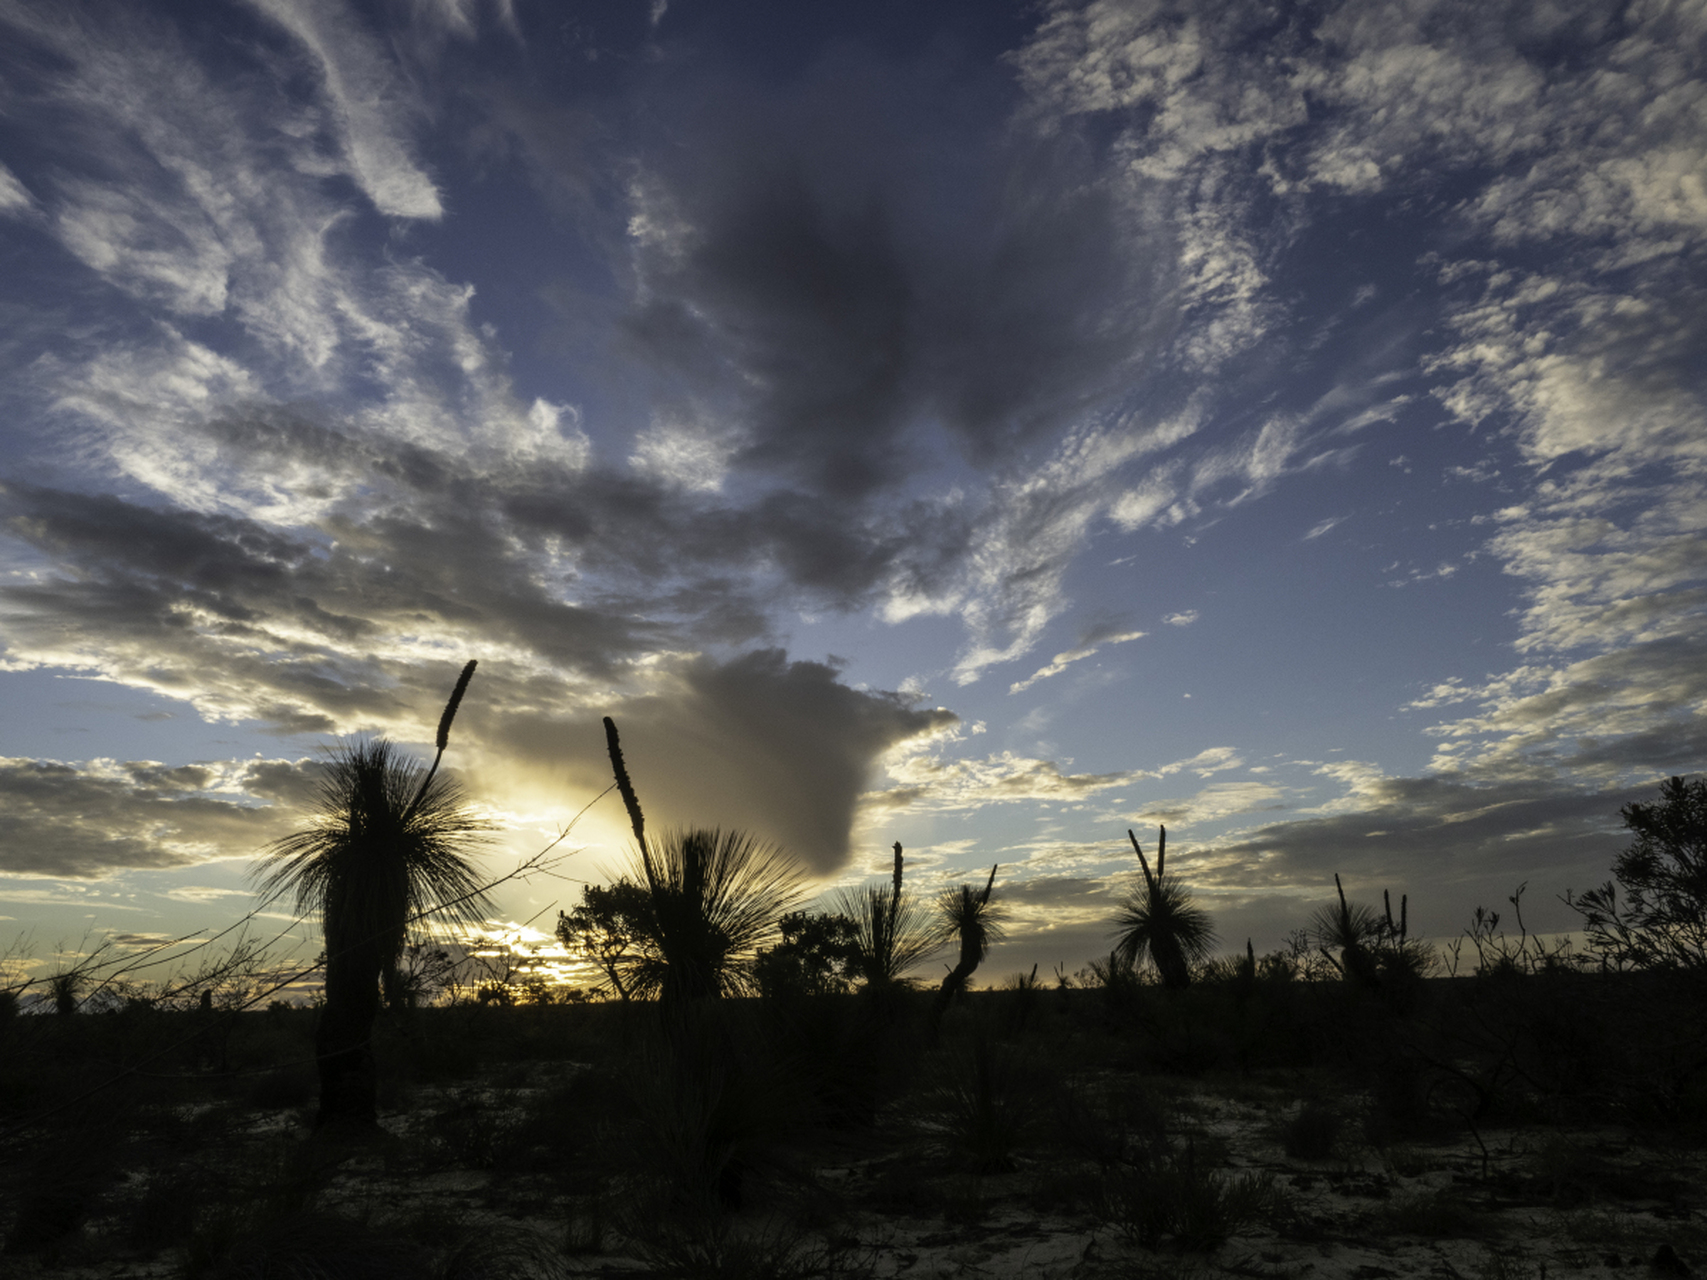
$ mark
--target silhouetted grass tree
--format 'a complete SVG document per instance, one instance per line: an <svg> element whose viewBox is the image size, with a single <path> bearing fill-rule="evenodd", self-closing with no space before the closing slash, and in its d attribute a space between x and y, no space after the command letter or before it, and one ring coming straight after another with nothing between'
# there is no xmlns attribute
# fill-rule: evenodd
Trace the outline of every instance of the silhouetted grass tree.
<svg viewBox="0 0 1707 1280"><path fill-rule="evenodd" d="M1318 909L1312 916L1311 933L1321 953L1344 979L1366 990L1377 990L1380 985L1380 975L1374 952L1385 923L1369 906L1348 902L1337 872L1334 878L1339 903ZM1407 904L1402 898L1402 912Z"/></svg>
<svg viewBox="0 0 1707 1280"><path fill-rule="evenodd" d="M904 974L940 948L947 939L942 923L930 905L906 893L903 882L903 847L895 842L892 882L887 886L864 886L839 893L836 902L838 912L852 921L855 932L855 963L868 988L881 989L898 983Z"/></svg>
<svg viewBox="0 0 1707 1280"><path fill-rule="evenodd" d="M1400 913L1395 920L1388 891L1383 891L1383 911L1348 901L1336 873L1337 904L1319 908L1312 918L1311 934L1321 954L1341 977L1360 989L1384 994L1395 1010L1408 1011L1418 990L1417 981L1435 967L1436 957L1428 944L1408 938L1408 896L1402 894Z"/></svg>
<svg viewBox="0 0 1707 1280"><path fill-rule="evenodd" d="M85 979L83 974L75 969L50 976L48 983L48 991L56 1016L70 1016L78 1011Z"/></svg>
<svg viewBox="0 0 1707 1280"><path fill-rule="evenodd" d="M647 907L640 918L641 946L632 968L634 993L657 996L665 1004L743 993L751 989L751 966L762 946L777 937L779 922L803 897L801 872L775 847L740 831L692 829L668 832L656 845L640 855L649 886Z"/></svg>
<svg viewBox="0 0 1707 1280"><path fill-rule="evenodd" d="M602 719L615 778L637 841L633 880L646 891L647 903L635 922L639 933L631 994L656 995L665 1005L741 992L751 988L751 965L761 947L776 936L780 919L799 904L803 891L801 871L778 849L743 832L697 829L668 832L655 848L646 837L643 813L626 767L615 722L609 716Z"/></svg>
<svg viewBox="0 0 1707 1280"><path fill-rule="evenodd" d="M1116 954L1133 967L1147 954L1167 989L1184 989L1190 982L1192 964L1200 964L1209 959L1216 937L1208 914L1193 903L1189 892L1177 883L1165 880L1165 827L1160 827L1156 867L1153 875L1134 833L1129 830L1129 838L1139 859L1142 881L1122 902L1118 922Z"/></svg>
<svg viewBox="0 0 1707 1280"><path fill-rule="evenodd" d="M325 1000L316 1035L320 1088L319 1125L342 1121L371 1126L376 1121L376 1075L371 1033L379 1011L381 975L402 953L409 922L429 912L466 925L479 922L490 907L466 856L483 844L492 825L468 811L460 786L437 773L454 715L476 666L472 661L464 669L439 723L434 764L425 770L383 738L336 749L320 788L314 826L278 839L268 850L275 864L262 875L261 886L266 902L293 893L297 911L320 913L326 945Z"/></svg>
<svg viewBox="0 0 1707 1280"><path fill-rule="evenodd" d="M1662 784L1658 803L1625 805L1620 814L1635 840L1619 854L1612 867L1615 881L1565 901L1582 916L1588 944L1617 967L1707 972L1707 778L1672 777Z"/></svg>
<svg viewBox="0 0 1707 1280"><path fill-rule="evenodd" d="M1005 913L1000 906L991 902L994 880L998 867L993 865L985 886L980 890L967 883L944 890L937 900L939 926L947 938L959 940L958 962L943 980L932 1007L932 1026L934 1030L956 996L963 991L968 980L987 954L990 946L1004 935Z"/></svg>

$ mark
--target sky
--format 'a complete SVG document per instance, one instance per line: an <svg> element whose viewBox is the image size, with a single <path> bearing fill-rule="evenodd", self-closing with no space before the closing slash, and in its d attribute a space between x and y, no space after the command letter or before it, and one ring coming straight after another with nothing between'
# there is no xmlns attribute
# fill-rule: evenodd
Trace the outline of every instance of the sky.
<svg viewBox="0 0 1707 1280"><path fill-rule="evenodd" d="M223 926L249 909L267 842L304 825L330 748L383 734L424 757L458 670L479 660L445 762L503 834L482 860L498 876L572 825L563 875L504 886L492 924L543 927L623 863L628 823L610 785L600 717L615 717L650 826L738 826L783 846L821 890L885 873L896 840L921 893L997 872L1010 927L984 978L1104 955L1140 840L1167 824L1170 869L1212 913L1225 949L1274 948L1343 882L1354 900L1407 896L1412 933L1448 938L1519 889L1530 929L1568 929L1564 894L1600 885L1625 841L1618 810L1707 762L1707 4L1700 0L909 3L505 0L0 0L0 939L43 966L105 934L127 943Z"/></svg>

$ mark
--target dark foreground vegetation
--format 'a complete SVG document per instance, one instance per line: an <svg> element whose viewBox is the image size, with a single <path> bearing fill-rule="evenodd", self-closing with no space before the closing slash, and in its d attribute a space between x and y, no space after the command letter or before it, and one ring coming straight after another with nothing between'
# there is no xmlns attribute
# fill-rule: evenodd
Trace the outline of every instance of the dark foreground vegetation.
<svg viewBox="0 0 1707 1280"><path fill-rule="evenodd" d="M266 991L105 999L77 994L88 969L60 974L28 1013L0 998L0 1269L15 1275L168 1276L230 1280L519 1280L580 1275L708 1277L1241 1275L1283 1280L1382 1280L1403 1275L1512 1280L1643 1267L1683 1277L1707 1257L1707 784L1671 780L1658 803L1624 811L1635 838L1607 885L1576 900L1592 955L1574 959L1479 911L1449 964L1408 936L1406 897L1374 911L1339 894L1278 954L1213 960L1211 922L1167 868L1164 832L1151 862L1129 832L1142 872L1117 917L1113 952L1075 976L970 989L1004 921L995 878L911 898L898 843L889 885L844 895L829 913L801 912L799 876L779 853L740 833L688 830L649 836L612 722L604 722L614 773L636 837L632 871L559 918L559 934L605 973L608 1001L518 1004L504 982L442 1007L421 1006L407 960L410 923L484 895L461 852L478 833L451 789L372 743L336 757L315 827L276 845L265 887L320 915L327 944L322 1007L252 1009ZM955 958L936 990L913 986L906 969L938 951ZM439 723L439 755L475 664L468 664Z"/></svg>
<svg viewBox="0 0 1707 1280"><path fill-rule="evenodd" d="M686 1004L468 1005L382 1013L374 1042L382 1133L371 1141L316 1127L315 1010L281 1007L209 1021L142 1008L73 1017L10 1016L0 1029L0 1125L4 1125L0 1273L230 1277L854 1276L908 1274L1166 1275L1196 1273L1375 1276L1364 1254L1410 1241L1459 1242L1484 1276L1610 1273L1608 1262L1707 1263L1701 1154L1707 1129L1707 992L1686 972L1603 973L1515 961L1466 978L1422 980L1400 1001L1344 981L1303 982L1277 964L1212 971L1182 990L1117 966L1070 988L1022 980L962 997L931 1041L932 993L895 985L836 996L800 991ZM1005 1271L1003 1247L1023 1238L1035 1247Z"/></svg>

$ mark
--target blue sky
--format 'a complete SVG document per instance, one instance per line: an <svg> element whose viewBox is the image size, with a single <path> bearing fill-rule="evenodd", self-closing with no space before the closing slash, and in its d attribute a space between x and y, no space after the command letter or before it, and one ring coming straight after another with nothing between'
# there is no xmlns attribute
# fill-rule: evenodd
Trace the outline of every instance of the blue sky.
<svg viewBox="0 0 1707 1280"><path fill-rule="evenodd" d="M481 660L448 760L506 833L495 870L538 847L607 784L599 717L614 715L654 822L742 825L787 847L824 887L880 872L896 839L925 889L997 864L1014 922L997 973L1100 955L1132 862L1124 832L1169 825L1171 865L1203 897L1229 946L1275 947L1343 877L1355 897L1408 893L1416 930L1446 936L1523 884L1533 927L1569 927L1557 895L1598 885L1621 843L1618 808L1707 759L1704 358L1707 354L1707 3L779 5L280 0L194 5L0 2L0 832L0 923L42 956L88 929L140 938L225 922L246 907L256 852L301 821L327 745L363 733L424 745L462 662ZM581 819L572 874L596 879L617 863L626 824L611 798ZM497 924L574 900L571 881L508 890Z"/></svg>

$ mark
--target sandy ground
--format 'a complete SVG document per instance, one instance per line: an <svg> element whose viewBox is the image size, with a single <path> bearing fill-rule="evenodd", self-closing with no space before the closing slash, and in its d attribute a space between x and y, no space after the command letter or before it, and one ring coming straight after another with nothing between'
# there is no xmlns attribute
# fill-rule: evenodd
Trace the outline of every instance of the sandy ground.
<svg viewBox="0 0 1707 1280"><path fill-rule="evenodd" d="M919 1144L796 1152L786 1223L775 1202L746 1208L727 1227L722 1274L906 1277L1256 1277L1272 1280L1393 1280L1412 1277L1493 1280L1707 1274L1707 1152L1613 1127L1487 1130L1373 1147L1354 1126L1325 1160L1287 1157L1281 1127L1301 1104L1282 1084L1242 1082L1226 1087L1170 1083L1170 1128L1224 1175L1269 1174L1281 1195L1273 1211L1210 1251L1139 1246L1108 1216L1095 1166L1060 1152L1019 1153L1012 1171L981 1176L957 1171ZM499 1090L464 1087L417 1093L408 1111L383 1118L392 1141L327 1169L314 1206L420 1241L425 1227L443 1224L439 1253L457 1236L532 1241L534 1260L468 1272L488 1280L547 1276L652 1274L693 1254L639 1241L653 1225L621 1222L619 1187L591 1197L567 1193L556 1177L501 1168L426 1167L397 1153L429 1149L448 1124L467 1135L518 1122L523 1108L573 1068L541 1065L527 1085ZM145 1185L116 1187L84 1231L85 1245L54 1260L0 1258L0 1276L165 1277L184 1274L181 1253L147 1257L97 1245ZM300 1142L301 1110L221 1116L223 1156L238 1177ZM1354 1116L1358 1098L1335 1100Z"/></svg>

